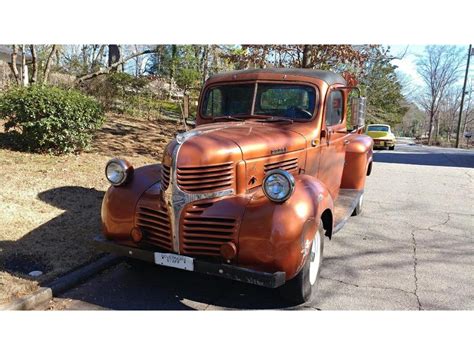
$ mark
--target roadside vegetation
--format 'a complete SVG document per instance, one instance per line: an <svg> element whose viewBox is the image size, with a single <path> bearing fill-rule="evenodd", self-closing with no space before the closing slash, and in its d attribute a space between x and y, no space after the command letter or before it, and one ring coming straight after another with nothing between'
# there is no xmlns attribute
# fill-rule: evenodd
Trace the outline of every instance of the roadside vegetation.
<svg viewBox="0 0 474 355"><path fill-rule="evenodd" d="M0 96L0 117L5 120L4 126L6 131L4 138L13 149L42 153L46 152L60 154L80 151L88 147L91 142L94 131L102 126L104 119L102 107L97 100L76 90L65 90L57 87L33 85L28 87L13 87Z"/></svg>

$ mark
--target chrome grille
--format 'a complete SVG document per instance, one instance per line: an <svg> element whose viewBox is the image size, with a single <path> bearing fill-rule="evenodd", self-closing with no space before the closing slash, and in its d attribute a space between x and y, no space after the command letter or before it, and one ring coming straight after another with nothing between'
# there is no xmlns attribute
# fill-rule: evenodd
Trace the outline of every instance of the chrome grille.
<svg viewBox="0 0 474 355"><path fill-rule="evenodd" d="M285 170L291 173L296 174L298 173L298 158L294 158L290 159L276 162L270 163L265 164L264 169L265 174L269 171L276 169L280 169Z"/></svg>
<svg viewBox="0 0 474 355"><path fill-rule="evenodd" d="M204 216L202 215L205 210L213 204L211 203L196 203L189 208L184 212L183 223L183 231L182 236L183 244L182 246L184 254L197 255L220 256L220 248L224 243L235 240L236 230L236 220L230 217Z"/></svg>
<svg viewBox="0 0 474 355"><path fill-rule="evenodd" d="M139 207L136 216L136 223L141 229L143 233L143 237L141 243L159 247L168 250L172 250L172 246L171 227L169 217L166 209L164 208L157 210L146 207Z"/></svg>
<svg viewBox="0 0 474 355"><path fill-rule="evenodd" d="M192 193L204 193L230 189L234 186L233 162L206 166L184 167L177 167L177 182L181 190Z"/></svg>

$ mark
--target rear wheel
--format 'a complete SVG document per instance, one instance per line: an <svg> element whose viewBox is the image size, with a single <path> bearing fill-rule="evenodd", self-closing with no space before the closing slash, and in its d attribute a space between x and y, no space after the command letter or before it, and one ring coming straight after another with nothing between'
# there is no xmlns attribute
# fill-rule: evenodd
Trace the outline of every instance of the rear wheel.
<svg viewBox="0 0 474 355"><path fill-rule="evenodd" d="M394 150L395 148L395 146L391 146L390 145L389 150Z"/></svg>
<svg viewBox="0 0 474 355"><path fill-rule="evenodd" d="M310 252L306 259L304 266L299 273L280 288L280 292L281 296L290 302L300 304L312 300L318 281L323 258L324 240L324 236L325 232L323 227L323 223L321 220L319 226L311 245Z"/></svg>

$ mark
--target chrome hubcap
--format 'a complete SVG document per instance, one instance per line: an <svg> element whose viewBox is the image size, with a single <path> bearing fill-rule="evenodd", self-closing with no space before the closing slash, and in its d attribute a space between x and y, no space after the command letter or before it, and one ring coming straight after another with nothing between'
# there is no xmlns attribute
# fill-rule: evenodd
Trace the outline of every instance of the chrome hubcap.
<svg viewBox="0 0 474 355"><path fill-rule="evenodd" d="M310 261L309 279L311 285L314 285L316 281L319 270L320 265L321 253L321 236L318 230L313 241L310 254L309 257L311 258Z"/></svg>

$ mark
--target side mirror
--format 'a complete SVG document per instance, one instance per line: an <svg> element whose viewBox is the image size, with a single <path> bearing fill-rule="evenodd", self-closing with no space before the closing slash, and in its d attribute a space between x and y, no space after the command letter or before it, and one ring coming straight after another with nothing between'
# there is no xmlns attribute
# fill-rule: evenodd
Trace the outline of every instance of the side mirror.
<svg viewBox="0 0 474 355"><path fill-rule="evenodd" d="M351 101L351 123L355 130L356 129L362 127L365 125L366 108L366 101L367 101L366 97L354 97Z"/></svg>

